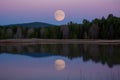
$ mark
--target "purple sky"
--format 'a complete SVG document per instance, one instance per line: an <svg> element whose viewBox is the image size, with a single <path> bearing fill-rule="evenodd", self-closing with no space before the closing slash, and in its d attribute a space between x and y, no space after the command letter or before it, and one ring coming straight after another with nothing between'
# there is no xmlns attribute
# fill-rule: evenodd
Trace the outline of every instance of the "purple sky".
<svg viewBox="0 0 120 80"><path fill-rule="evenodd" d="M90 20L94 19L95 18L101 18L102 16L106 16L105 17L110 13L111 13L116 16L120 17L120 0L0 0L0 25L11 24L21 23L32 22L36 22L34 21L40 22L44 22L54 24L62 24L66 23L70 21L72 21L76 22L81 23L84 18ZM59 9L64 10L66 15L65 20L59 22L54 19L54 12Z"/></svg>

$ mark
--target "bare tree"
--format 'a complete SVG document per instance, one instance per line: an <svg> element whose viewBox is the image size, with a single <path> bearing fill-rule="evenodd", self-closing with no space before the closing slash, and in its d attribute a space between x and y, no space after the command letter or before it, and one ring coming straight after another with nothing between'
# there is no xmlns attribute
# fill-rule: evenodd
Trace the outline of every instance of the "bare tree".
<svg viewBox="0 0 120 80"><path fill-rule="evenodd" d="M92 39L97 39L99 34L99 28L97 24L94 24L90 27L89 32L89 37Z"/></svg>
<svg viewBox="0 0 120 80"><path fill-rule="evenodd" d="M69 37L69 27L65 25L63 26L61 26L61 31L63 35L63 38L66 39Z"/></svg>

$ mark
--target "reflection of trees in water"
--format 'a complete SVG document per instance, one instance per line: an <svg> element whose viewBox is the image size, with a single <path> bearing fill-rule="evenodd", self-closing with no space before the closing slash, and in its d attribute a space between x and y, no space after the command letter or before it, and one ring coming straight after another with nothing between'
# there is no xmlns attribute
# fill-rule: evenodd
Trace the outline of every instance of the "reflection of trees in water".
<svg viewBox="0 0 120 80"><path fill-rule="evenodd" d="M33 53L34 56L34 53L40 54L43 53L51 53L53 55L58 55L68 57L69 59L73 59L77 57L83 57L83 61L93 60L93 61L97 63L97 62L101 62L102 64L106 64L106 63L111 67L116 64L120 64L120 45L104 45L88 44L63 44L65 45L59 44L60 45L52 44L42 44L38 45L28 45L22 46L18 45L8 46L10 45L4 46L0 46L0 53L5 53L3 52L15 54L20 54L24 53L24 55L29 53Z"/></svg>

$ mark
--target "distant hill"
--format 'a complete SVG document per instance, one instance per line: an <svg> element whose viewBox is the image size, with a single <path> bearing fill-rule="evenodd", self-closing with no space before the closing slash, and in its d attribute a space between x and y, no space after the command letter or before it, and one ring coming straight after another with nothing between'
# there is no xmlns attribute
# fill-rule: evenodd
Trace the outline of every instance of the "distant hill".
<svg viewBox="0 0 120 80"><path fill-rule="evenodd" d="M52 27L56 25L46 23L40 22L32 22L30 23L25 23L17 24L5 25L5 26L9 27L14 26L27 27Z"/></svg>

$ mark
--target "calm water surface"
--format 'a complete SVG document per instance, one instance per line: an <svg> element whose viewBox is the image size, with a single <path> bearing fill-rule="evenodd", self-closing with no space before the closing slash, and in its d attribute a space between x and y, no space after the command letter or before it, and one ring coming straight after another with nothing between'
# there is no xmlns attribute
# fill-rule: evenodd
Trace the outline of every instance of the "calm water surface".
<svg viewBox="0 0 120 80"><path fill-rule="evenodd" d="M39 45L0 45L0 80L120 80L120 45L108 45L84 44L66 44L62 45L50 44L44 45L46 44L43 44Z"/></svg>

